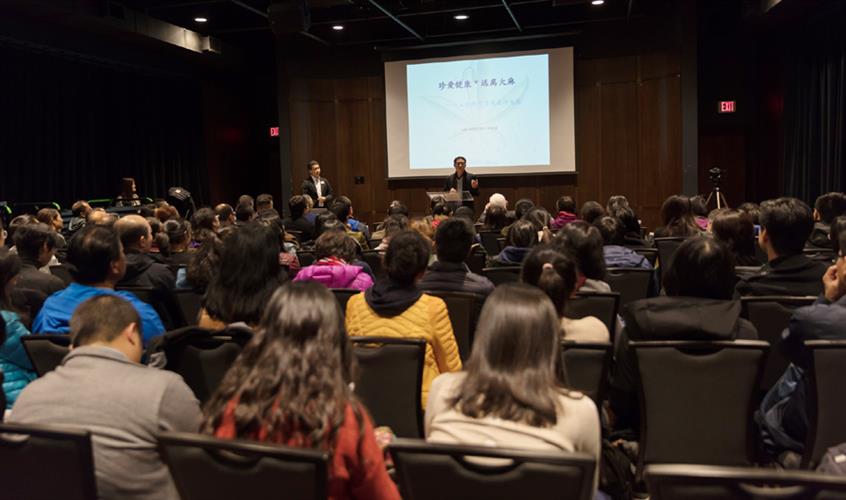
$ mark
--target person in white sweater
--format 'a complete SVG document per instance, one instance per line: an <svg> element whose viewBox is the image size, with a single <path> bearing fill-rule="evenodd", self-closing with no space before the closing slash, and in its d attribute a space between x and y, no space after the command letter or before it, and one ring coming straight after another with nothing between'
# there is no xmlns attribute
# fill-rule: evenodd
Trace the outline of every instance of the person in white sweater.
<svg viewBox="0 0 846 500"><path fill-rule="evenodd" d="M482 310L472 353L464 372L441 374L431 385L425 416L425 433L427 442L480 445L508 448L585 453L595 457L598 468L600 458L601 442L599 415L595 403L580 392L569 390L559 382L560 354L559 318L552 303L544 293L536 288L522 283L511 283L498 286L488 298Z"/></svg>

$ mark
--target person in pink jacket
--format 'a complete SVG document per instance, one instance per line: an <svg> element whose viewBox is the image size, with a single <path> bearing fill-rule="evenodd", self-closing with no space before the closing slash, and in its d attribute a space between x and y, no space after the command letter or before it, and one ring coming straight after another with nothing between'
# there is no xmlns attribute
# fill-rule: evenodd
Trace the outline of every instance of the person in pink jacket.
<svg viewBox="0 0 846 500"><path fill-rule="evenodd" d="M362 267L350 264L355 259L357 242L343 231L328 231L321 235L315 243L316 260L313 265L302 268L295 277L293 281L316 281L330 288L341 288L363 290L370 288L373 284L373 279Z"/></svg>

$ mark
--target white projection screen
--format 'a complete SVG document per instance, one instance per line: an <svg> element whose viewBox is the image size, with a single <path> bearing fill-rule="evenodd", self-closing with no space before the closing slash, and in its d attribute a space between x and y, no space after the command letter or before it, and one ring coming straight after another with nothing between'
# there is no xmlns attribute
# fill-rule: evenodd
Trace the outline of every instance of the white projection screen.
<svg viewBox="0 0 846 500"><path fill-rule="evenodd" d="M453 57L385 62L388 178L411 178L442 177L453 172L452 161L455 156L466 156L468 170L476 174L493 175L550 174L575 173L573 47Z"/></svg>

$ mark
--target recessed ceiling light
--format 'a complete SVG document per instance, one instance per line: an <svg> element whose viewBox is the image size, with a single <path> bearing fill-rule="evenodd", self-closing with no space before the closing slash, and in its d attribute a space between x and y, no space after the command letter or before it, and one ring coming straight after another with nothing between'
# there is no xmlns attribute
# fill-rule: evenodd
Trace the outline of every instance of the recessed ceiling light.
<svg viewBox="0 0 846 500"><path fill-rule="evenodd" d="M203 17L195 17L194 20L195 22L200 23L205 23L209 20L207 18Z"/></svg>
<svg viewBox="0 0 846 500"><path fill-rule="evenodd" d="M603 5L605 2L605 0L592 0L591 3L591 4L596 6Z"/></svg>
<svg viewBox="0 0 846 500"><path fill-rule="evenodd" d="M333 30L337 31L341 31L345 28L344 27L343 25L333 25L332 28Z"/></svg>
<svg viewBox="0 0 846 500"><path fill-rule="evenodd" d="M465 20L469 19L469 16L465 14L457 14L459 15L455 15L454 18L456 20Z"/></svg>

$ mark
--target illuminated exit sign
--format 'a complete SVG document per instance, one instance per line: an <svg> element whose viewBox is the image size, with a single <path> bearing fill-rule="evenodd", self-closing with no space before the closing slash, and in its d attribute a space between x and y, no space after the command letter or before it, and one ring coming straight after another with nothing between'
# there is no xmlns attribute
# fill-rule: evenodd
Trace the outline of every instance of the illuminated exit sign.
<svg viewBox="0 0 846 500"><path fill-rule="evenodd" d="M272 137L278 137L279 135L279 127L270 127L269 130L269 135Z"/></svg>
<svg viewBox="0 0 846 500"><path fill-rule="evenodd" d="M724 114L725 113L734 113L736 110L736 101L718 101L718 113Z"/></svg>

